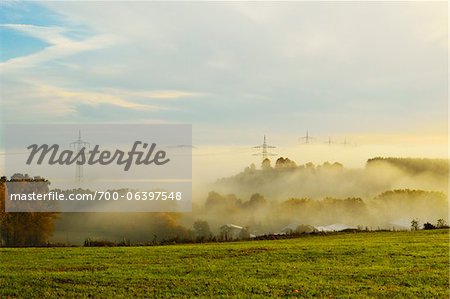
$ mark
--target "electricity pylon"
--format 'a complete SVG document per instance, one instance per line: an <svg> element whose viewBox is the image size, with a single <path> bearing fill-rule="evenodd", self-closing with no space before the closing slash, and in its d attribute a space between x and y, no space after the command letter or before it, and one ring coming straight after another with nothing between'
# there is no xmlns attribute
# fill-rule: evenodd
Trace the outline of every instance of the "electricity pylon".
<svg viewBox="0 0 450 299"><path fill-rule="evenodd" d="M83 178L83 168L82 159L81 155L78 155L78 154L82 151L83 148L90 145L90 143L83 141L81 137L81 132L79 129L79 133L78 140L74 141L75 142L70 143L70 146L74 148L78 157L76 165L76 174L75 178L78 185L80 185Z"/></svg>
<svg viewBox="0 0 450 299"><path fill-rule="evenodd" d="M306 135L302 137L298 138L301 139L303 139L305 144L309 144L311 141L311 140L315 139L314 137L310 136L308 130L306 131Z"/></svg>
<svg viewBox="0 0 450 299"><path fill-rule="evenodd" d="M252 155L257 156L262 156L263 161L270 156L276 156L276 154L268 152L268 149L271 148L276 148L275 146L269 145L267 144L266 139L266 135L264 135L264 140L262 145L255 146L252 148L261 149L262 149L261 153L255 154Z"/></svg>

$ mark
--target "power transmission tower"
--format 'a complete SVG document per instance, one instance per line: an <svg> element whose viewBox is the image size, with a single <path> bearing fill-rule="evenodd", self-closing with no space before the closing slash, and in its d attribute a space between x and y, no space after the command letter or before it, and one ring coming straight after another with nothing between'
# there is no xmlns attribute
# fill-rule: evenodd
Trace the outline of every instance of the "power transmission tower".
<svg viewBox="0 0 450 299"><path fill-rule="evenodd" d="M83 141L81 137L81 132L79 129L79 133L78 140L74 141L75 142L70 143L70 146L74 148L76 152L75 154L77 155L81 152L83 148L90 145L90 143ZM83 178L83 170L82 159L81 155L79 155L77 160L76 167L76 174L75 179L79 186L81 185L81 182Z"/></svg>
<svg viewBox="0 0 450 299"><path fill-rule="evenodd" d="M331 145L335 143L336 142L332 140L331 137L332 136L329 136L328 141L326 143L329 145Z"/></svg>
<svg viewBox="0 0 450 299"><path fill-rule="evenodd" d="M261 149L262 149L261 153L255 154L252 155L257 156L262 156L262 160L264 161L266 159L270 156L276 156L276 154L268 152L268 149L271 148L276 148L275 146L269 145L268 145L266 141L266 137L264 134L264 140L262 145L255 146L252 148Z"/></svg>
<svg viewBox="0 0 450 299"><path fill-rule="evenodd" d="M306 131L306 135L302 137L298 138L301 139L303 139L305 144L309 144L311 141L311 140L315 139L314 137L310 136L308 130Z"/></svg>

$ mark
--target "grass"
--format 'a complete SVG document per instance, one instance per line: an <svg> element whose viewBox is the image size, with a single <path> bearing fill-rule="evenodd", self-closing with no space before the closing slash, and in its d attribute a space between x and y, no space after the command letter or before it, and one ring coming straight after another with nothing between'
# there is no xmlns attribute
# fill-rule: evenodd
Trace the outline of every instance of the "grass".
<svg viewBox="0 0 450 299"><path fill-rule="evenodd" d="M143 247L81 248L0 248L0 297L39 298L71 297L120 298L142 297L173 298L201 297L264 298L268 297L303 298L449 298L449 230L435 230L433 231L352 233L323 236L315 236L286 240Z"/></svg>

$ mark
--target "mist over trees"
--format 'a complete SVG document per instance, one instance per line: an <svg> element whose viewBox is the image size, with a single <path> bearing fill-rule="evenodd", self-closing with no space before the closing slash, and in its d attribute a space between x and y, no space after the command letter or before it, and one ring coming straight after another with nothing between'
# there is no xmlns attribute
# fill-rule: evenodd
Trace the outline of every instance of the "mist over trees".
<svg viewBox="0 0 450 299"><path fill-rule="evenodd" d="M351 197L372 198L388 190L401 189L412 189L445 192L448 190L448 161L436 159L377 158L368 160L366 167L359 169L349 169L338 163L324 162L321 166L310 163L299 165L287 158L279 158L276 162L274 167L270 167L270 161L263 161L261 169L252 166L245 168L243 172L236 175L218 180L211 188L216 191L224 194L233 193L240 197L248 198L255 193L259 193L272 200L284 200L288 198L304 197L318 199L329 197L346 198Z"/></svg>
<svg viewBox="0 0 450 299"><path fill-rule="evenodd" d="M273 163L267 158L258 169L254 164L234 176L218 180L204 197L194 198L192 213L62 213L58 216L54 213L4 213L4 206L6 177L2 179L1 190L0 237L3 245L22 246L43 245L48 241L69 244L97 244L98 239L127 244L159 244L163 242L201 242L211 240L220 240L224 226L237 231L237 235L248 236L292 231L315 232L315 227L338 224L375 229L398 229L411 230L411 219L419 219L424 223L432 223L437 227L448 222L448 198L447 193L448 169L447 160L380 158L370 159L364 169L347 169L342 164L326 162L318 166L312 163L298 164L288 158L279 158ZM24 189L28 188L27 181L32 178L18 175L14 179L22 182ZM48 183L44 189L38 192L48 192Z"/></svg>
<svg viewBox="0 0 450 299"><path fill-rule="evenodd" d="M410 174L417 174L426 173L445 176L448 176L449 171L449 167L448 160L442 159L413 158L404 158L382 157L376 157L368 160L366 165L369 167L386 164L389 164L405 171Z"/></svg>

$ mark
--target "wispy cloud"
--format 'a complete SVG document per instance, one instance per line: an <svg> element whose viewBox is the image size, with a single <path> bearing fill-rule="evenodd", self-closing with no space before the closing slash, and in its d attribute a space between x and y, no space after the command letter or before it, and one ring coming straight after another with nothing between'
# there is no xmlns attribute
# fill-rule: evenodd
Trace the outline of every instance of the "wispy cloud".
<svg viewBox="0 0 450 299"><path fill-rule="evenodd" d="M158 90L138 91L118 89L108 89L103 91L127 97L134 97L146 99L169 100L173 99L192 98L204 97L209 94L200 92L196 92L177 90Z"/></svg>
<svg viewBox="0 0 450 299"><path fill-rule="evenodd" d="M59 86L42 81L34 80L32 81L24 79L9 85L8 89L3 92L3 97L4 111L7 117L6 121L16 121L14 116L27 116L32 120L35 116L39 117L59 119L64 118L77 117L79 113L79 107L91 107L98 110L104 108L117 110L118 109L122 110L124 115L130 111L136 111L140 113L150 112L153 113L168 110L172 111L178 108L172 105L166 105L158 100L171 100L203 96L203 94L194 92L177 90L147 90L136 91L121 89L83 89Z"/></svg>
<svg viewBox="0 0 450 299"><path fill-rule="evenodd" d="M35 38L39 39L49 44L55 45L70 42L72 41L63 35L67 31L63 28L59 27L52 27L38 26L27 24L0 24L0 28L4 28L14 30L20 32L29 36Z"/></svg>
<svg viewBox="0 0 450 299"><path fill-rule="evenodd" d="M105 105L115 106L119 108L152 111L156 111L166 109L160 105L148 103L139 103L136 97L118 90L108 92L104 90L99 91L93 90L83 90L60 87L40 82L30 82L22 81L22 87L26 87L28 96L24 97L22 93L18 90L13 90L5 95L5 100L8 104L7 110L18 113L23 113L29 110L39 111L41 113L53 114L59 117L76 113L76 107L79 105L98 106ZM21 88L16 86L17 89Z"/></svg>
<svg viewBox="0 0 450 299"><path fill-rule="evenodd" d="M50 1L36 5L23 2L24 9L16 11L22 18L7 18L4 25L0 29L25 35L32 41L25 54L38 50L32 54L13 58L2 63L2 98L6 104L3 109L11 118L20 111L25 111L39 121L51 114L67 115L67 121L81 121L94 118L98 121L148 119L189 122L197 125L196 136L209 142L220 142L226 135L241 141L265 133L279 135L288 132L293 135L302 134L307 128L325 136L391 132L394 127L401 134L418 134L407 129L433 121L446 128L447 122L447 16L445 3L349 3L282 2L235 3L89 2L68 2ZM8 46L12 57L19 45L14 41ZM32 45L38 39L49 45L42 49L42 42ZM21 42L26 45L28 38L22 38Z"/></svg>
<svg viewBox="0 0 450 299"><path fill-rule="evenodd" d="M69 106L75 104L86 104L94 106L104 104L112 105L123 108L132 109L159 110L161 107L154 105L144 104L140 104L117 95L102 92L88 91L84 90L80 91L74 90L70 90L47 85L37 85L35 90L41 98L52 98L67 104Z"/></svg>
<svg viewBox="0 0 450 299"><path fill-rule="evenodd" d="M0 64L0 67L4 73L20 69L33 67L46 62L77 54L83 52L102 48L117 43L118 39L112 35L100 35L89 37L79 41L70 38L66 36L67 30L61 27L55 27L37 26L25 24L2 24L0 27L5 28L23 33L29 36L43 41L49 44L49 46L38 52L28 55L20 57L12 58Z"/></svg>

